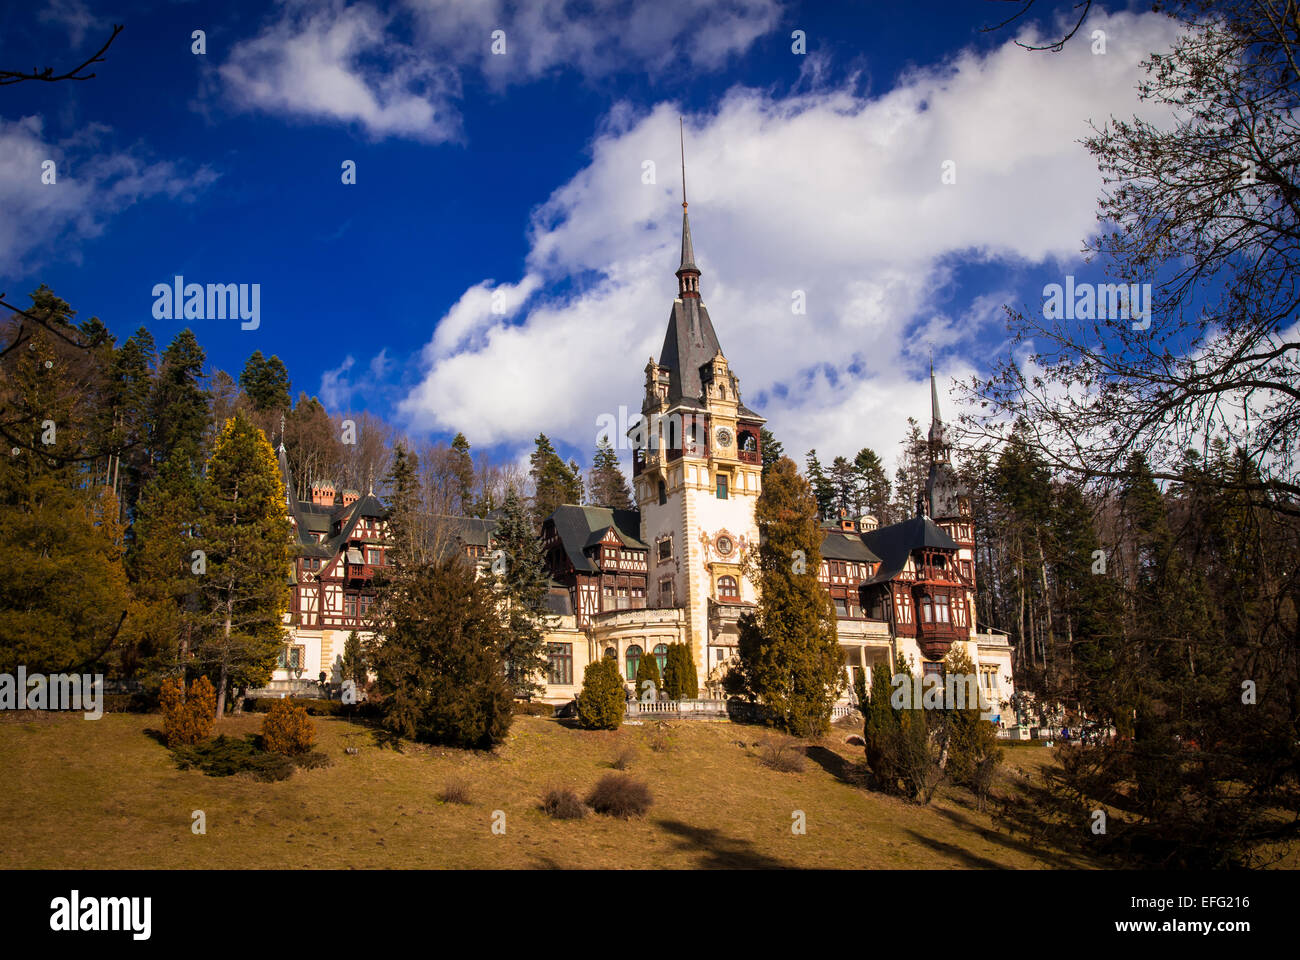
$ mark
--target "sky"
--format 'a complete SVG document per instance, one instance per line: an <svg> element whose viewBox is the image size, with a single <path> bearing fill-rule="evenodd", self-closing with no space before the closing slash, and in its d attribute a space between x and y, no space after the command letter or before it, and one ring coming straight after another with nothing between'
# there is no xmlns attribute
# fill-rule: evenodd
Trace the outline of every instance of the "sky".
<svg viewBox="0 0 1300 960"><path fill-rule="evenodd" d="M282 358L298 391L317 396L332 413L371 411L420 439L447 440L458 431L497 460L525 457L539 431L587 466L603 423L638 415L647 359L658 356L677 284L681 215L680 119L700 290L743 396L798 461L815 446L823 463L869 445L893 463L909 416L928 423L932 357L947 420L959 414L953 383L984 372L1009 350L1003 307L1042 310L1044 285L1102 276L1081 252L1096 223L1101 177L1081 140L1110 117L1151 116L1136 94L1143 58L1174 41L1173 22L1139 4L1094 6L1084 30L1060 52L1031 52L1013 43L1055 40L1069 28L1072 3L1036 4L1031 18L990 33L1008 5L980 0L899 4L759 1L375 0L268 3L54 0L0 11L0 68L72 67L125 25L90 81L0 86L0 287L15 304L44 282L86 318L97 315L121 341L144 324L162 347L189 325L215 368L237 375L253 351ZM156 318L156 285L184 282L260 285L260 320Z"/></svg>

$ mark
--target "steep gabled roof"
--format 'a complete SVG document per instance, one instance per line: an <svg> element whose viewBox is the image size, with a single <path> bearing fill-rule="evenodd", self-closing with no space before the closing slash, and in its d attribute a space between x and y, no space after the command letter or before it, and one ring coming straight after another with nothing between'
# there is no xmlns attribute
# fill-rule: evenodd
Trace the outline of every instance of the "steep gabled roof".
<svg viewBox="0 0 1300 960"><path fill-rule="evenodd" d="M670 373L668 400L670 405L680 401L698 404L704 392L700 374L701 367L711 362L716 355L722 352L707 310L698 298L686 297L674 301L658 365L668 369Z"/></svg>
<svg viewBox="0 0 1300 960"><path fill-rule="evenodd" d="M634 549L649 550L638 538L640 520L639 511L565 504L556 508L547 519L553 523L569 562L578 572L595 572L599 569L587 554L587 550L600 542L611 527L624 545Z"/></svg>
<svg viewBox="0 0 1300 960"><path fill-rule="evenodd" d="M873 563L880 562L880 558L868 548L858 533L847 533L837 530L825 530L820 548L823 559L843 560L861 563Z"/></svg>
<svg viewBox="0 0 1300 960"><path fill-rule="evenodd" d="M893 579L903 570L912 551L924 547L957 550L957 543L927 517L914 517L861 534L863 541L881 559L881 567L867 583L878 583Z"/></svg>

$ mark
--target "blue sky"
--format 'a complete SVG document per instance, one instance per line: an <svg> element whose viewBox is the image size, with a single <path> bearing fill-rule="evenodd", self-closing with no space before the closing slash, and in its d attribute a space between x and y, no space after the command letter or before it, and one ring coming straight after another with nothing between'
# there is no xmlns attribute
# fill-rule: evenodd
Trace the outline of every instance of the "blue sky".
<svg viewBox="0 0 1300 960"><path fill-rule="evenodd" d="M0 13L0 63L9 68L70 65L97 48L115 22L126 26L92 81L0 87L0 288L16 303L41 282L123 338L143 324L165 345L187 321L154 319L152 288L180 274L190 283L261 283L261 326L251 331L230 320L191 321L213 367L237 374L253 350L282 357L298 390L318 395L332 411L373 411L420 437L447 438L458 429L498 457L518 456L541 430L586 464L601 416L639 409L645 359L658 352L673 295L680 219L677 117L684 114L690 207L703 296L747 401L796 455L816 444L824 460L870 445L892 459L908 415L927 416L930 352L944 384L983 370L1005 347L1001 305L1041 304L1043 284L1096 274L1078 255L1093 222L1100 177L1081 145L1088 121L1140 112L1134 88L1143 56L1173 39L1169 21L1135 6L1093 10L1087 27L1107 32L1104 56L1080 36L1060 54L1026 52L1010 41L1057 32L1070 4L1034 8L1043 22L982 34L1006 5L970 0L944 3L616 2L402 0L349 3L98 3L58 0ZM57 183L41 184L41 163L55 160ZM192 31L205 30L206 54L192 53ZM493 30L505 30L505 54L491 53ZM792 52L792 31L806 32L806 54ZM342 184L342 163L356 162L356 184ZM940 182L944 162L956 163L956 184ZM795 291L805 294L807 313L791 313Z"/></svg>

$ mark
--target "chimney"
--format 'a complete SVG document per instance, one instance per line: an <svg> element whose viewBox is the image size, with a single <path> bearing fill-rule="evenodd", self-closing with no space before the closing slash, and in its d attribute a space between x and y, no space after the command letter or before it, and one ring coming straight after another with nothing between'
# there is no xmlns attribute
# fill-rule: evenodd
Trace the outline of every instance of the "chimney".
<svg viewBox="0 0 1300 960"><path fill-rule="evenodd" d="M313 482L311 491L312 503L317 505L333 506L335 498L335 490L331 482L318 480Z"/></svg>
<svg viewBox="0 0 1300 960"><path fill-rule="evenodd" d="M358 500L360 495L358 491L350 489L344 489L342 493L342 505L346 507L350 506Z"/></svg>

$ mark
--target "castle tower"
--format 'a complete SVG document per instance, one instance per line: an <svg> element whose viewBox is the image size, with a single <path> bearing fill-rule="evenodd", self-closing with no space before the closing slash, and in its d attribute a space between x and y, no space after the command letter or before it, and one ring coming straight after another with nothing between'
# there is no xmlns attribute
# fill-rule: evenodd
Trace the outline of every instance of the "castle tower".
<svg viewBox="0 0 1300 960"><path fill-rule="evenodd" d="M635 494L641 517L641 539L649 546L648 607L684 609L690 641L702 688L736 650L738 617L757 602L757 591L744 574L742 562L759 544L754 512L761 487L760 429L765 420L740 402L739 378L732 373L700 294L700 271L695 259L687 209L684 170L681 262L676 272L678 286L659 359L647 363L641 422L629 431L635 451L633 471Z"/></svg>
<svg viewBox="0 0 1300 960"><path fill-rule="evenodd" d="M936 381L931 363L932 421L928 436L929 469L922 506L925 513L957 543L959 548L956 558L958 571L969 584L967 592L969 611L968 621L972 635L976 632L974 609L975 583L974 554L975 550L974 525L969 490L959 479L951 463L951 444L940 415Z"/></svg>

